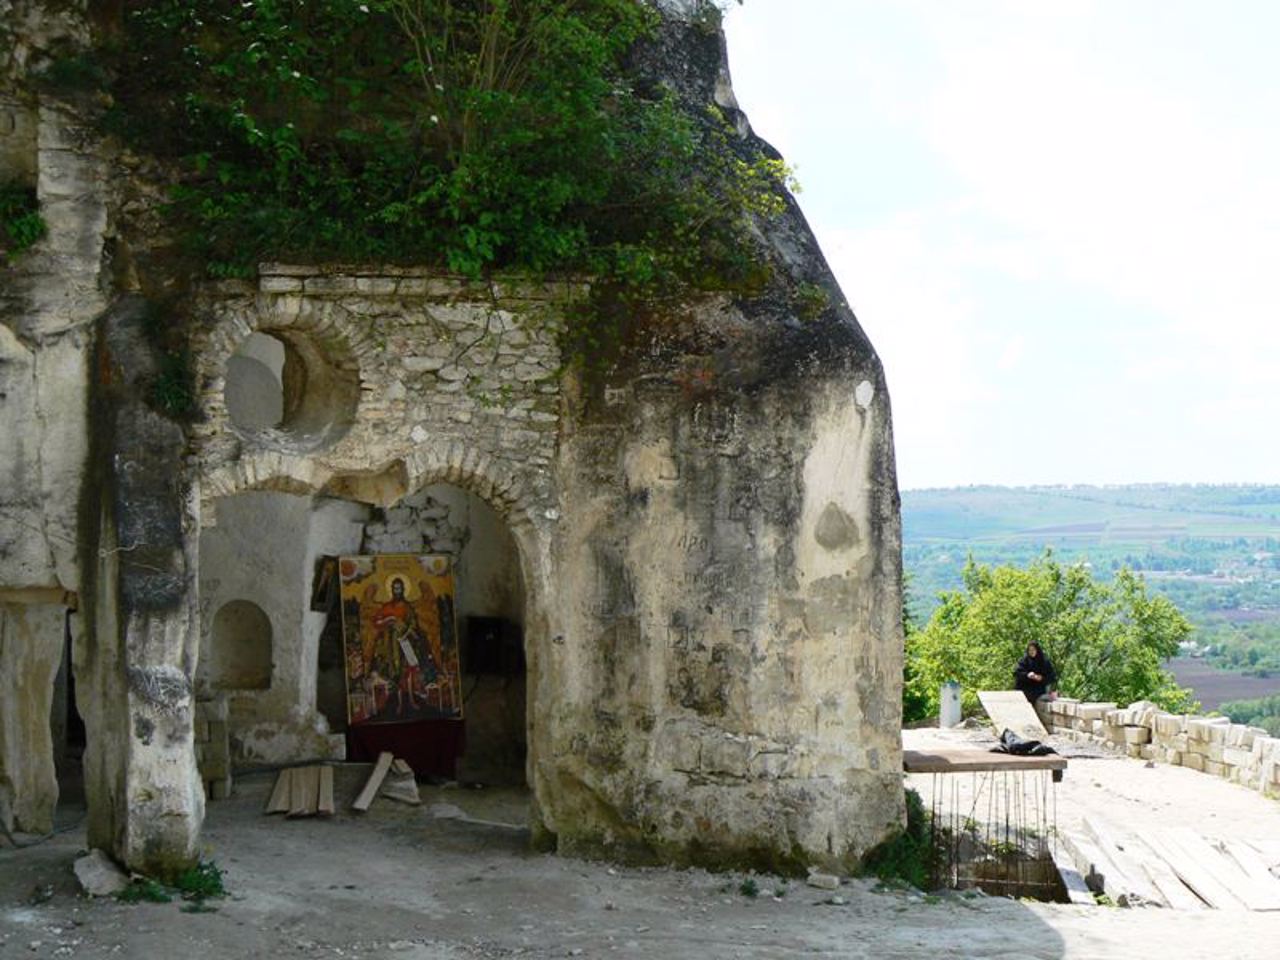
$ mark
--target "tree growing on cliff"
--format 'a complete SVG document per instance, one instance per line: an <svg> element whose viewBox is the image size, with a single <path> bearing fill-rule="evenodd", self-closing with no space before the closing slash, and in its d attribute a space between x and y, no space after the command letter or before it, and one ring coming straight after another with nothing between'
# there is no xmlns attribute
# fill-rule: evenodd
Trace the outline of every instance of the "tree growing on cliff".
<svg viewBox="0 0 1280 960"><path fill-rule="evenodd" d="M636 49L656 39L662 18L638 0L380 0L127 0L121 35L109 52L111 127L133 145L174 162L182 177L171 208L189 253L213 275L251 275L260 259L414 262L478 277L495 269L584 273L650 298L696 289L737 289L760 283L752 229L754 218L782 211L788 175L782 161L738 134L727 116L682 103L669 85L639 76L632 63Z"/></svg>
<svg viewBox="0 0 1280 960"><path fill-rule="evenodd" d="M1162 663L1177 653L1179 644L1193 629L1181 612L1164 597L1149 595L1144 580L1127 569L1118 570L1110 584L1097 581L1084 565L1062 566L1047 553L1024 570L1006 566L992 568L969 561L963 573L963 590L945 594L927 626L908 635L905 701L908 720L937 715L940 685L951 678L961 682L966 712L978 709L977 690L1011 688L1013 668L1029 642L1037 642L1048 654L1058 670L1060 692L1083 700L1130 702L1146 698L1176 712L1192 706L1190 692L1178 686Z"/></svg>

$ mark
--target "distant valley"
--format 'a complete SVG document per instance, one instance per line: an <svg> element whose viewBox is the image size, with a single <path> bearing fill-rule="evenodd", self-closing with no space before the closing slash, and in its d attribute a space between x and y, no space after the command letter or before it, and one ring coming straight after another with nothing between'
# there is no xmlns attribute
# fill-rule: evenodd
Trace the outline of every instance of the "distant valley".
<svg viewBox="0 0 1280 960"><path fill-rule="evenodd" d="M1088 563L1097 579L1107 579L1122 565L1143 573L1151 590L1167 595L1193 623L1196 662L1173 663L1181 682L1196 689L1208 710L1227 700L1280 693L1280 485L1142 485L1118 486L970 487L903 491L904 564L909 577L909 608L916 623L926 623L940 591L960 589L962 569L969 557L982 564L1023 566L1050 549L1060 562Z"/></svg>

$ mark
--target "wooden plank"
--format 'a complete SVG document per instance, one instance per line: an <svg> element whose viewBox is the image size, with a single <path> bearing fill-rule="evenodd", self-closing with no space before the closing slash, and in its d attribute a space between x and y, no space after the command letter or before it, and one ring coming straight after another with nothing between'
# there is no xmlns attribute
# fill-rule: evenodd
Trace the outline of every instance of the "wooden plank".
<svg viewBox="0 0 1280 960"><path fill-rule="evenodd" d="M1053 857L1055 866L1066 890L1071 903L1092 906L1096 905L1096 901L1083 876L1074 866L1067 862L1068 857L1065 848L1056 852Z"/></svg>
<svg viewBox="0 0 1280 960"><path fill-rule="evenodd" d="M1068 764L1066 758L1056 754L1041 756L1022 756L992 752L984 750L957 748L935 748L927 751L903 750L904 770L909 773L945 773L978 771L1065 770Z"/></svg>
<svg viewBox="0 0 1280 960"><path fill-rule="evenodd" d="M1278 910L1280 906L1270 894L1269 890L1260 891L1234 860L1213 847L1203 836L1188 828L1175 828L1169 831L1170 838L1202 862L1212 875L1250 910Z"/></svg>
<svg viewBox="0 0 1280 960"><path fill-rule="evenodd" d="M290 797L290 806L287 816L293 818L316 815L319 785L319 767L310 766L309 767L295 768L293 773Z"/></svg>
<svg viewBox="0 0 1280 960"><path fill-rule="evenodd" d="M1126 849L1139 863L1143 871L1160 892L1168 906L1174 909L1191 911L1205 909L1206 905L1178 876L1169 864L1139 837L1127 837Z"/></svg>
<svg viewBox="0 0 1280 960"><path fill-rule="evenodd" d="M1112 827L1099 817L1083 817L1082 824L1086 833L1119 869L1128 885L1127 898L1131 906L1146 904L1161 906L1169 905L1154 883L1150 881L1136 858L1127 852L1125 838L1120 837Z"/></svg>
<svg viewBox="0 0 1280 960"><path fill-rule="evenodd" d="M1059 835L1064 848L1091 890L1106 895L1119 906L1130 906L1128 890L1132 885L1110 858L1091 840L1072 831L1061 831Z"/></svg>
<svg viewBox="0 0 1280 960"><path fill-rule="evenodd" d="M307 808L305 768L295 768L291 771L289 808L286 816L293 817L304 816Z"/></svg>
<svg viewBox="0 0 1280 960"><path fill-rule="evenodd" d="M1277 905L1256 907L1253 909L1270 910L1280 909L1280 880L1273 875L1264 861L1254 848L1247 843L1237 840L1227 840L1222 843L1223 849L1248 878L1256 895L1263 900Z"/></svg>
<svg viewBox="0 0 1280 960"><path fill-rule="evenodd" d="M325 765L319 768L319 781L317 805L317 813L322 816L331 816L335 813L334 792L333 794L334 774L333 767Z"/></svg>
<svg viewBox="0 0 1280 960"><path fill-rule="evenodd" d="M290 806L290 795L292 770L287 768L279 773L265 810L266 814L287 813Z"/></svg>
<svg viewBox="0 0 1280 960"><path fill-rule="evenodd" d="M391 772L403 776L411 776L415 773L405 759L397 758L392 761Z"/></svg>
<svg viewBox="0 0 1280 960"><path fill-rule="evenodd" d="M1144 833L1141 838L1165 860L1186 885L1211 907L1224 910L1237 911L1245 909L1243 902L1236 897L1201 864L1198 858L1185 851L1180 844L1172 840L1170 831Z"/></svg>
<svg viewBox="0 0 1280 960"><path fill-rule="evenodd" d="M380 754L372 772L364 787L353 804L353 809L361 811L367 811L384 779L394 759L392 753L384 751Z"/></svg>
<svg viewBox="0 0 1280 960"><path fill-rule="evenodd" d="M998 736L1006 728L1026 739L1043 740L1048 737L1048 732L1040 720L1031 704L1021 691L979 691L977 695L985 711L992 721Z"/></svg>
<svg viewBox="0 0 1280 960"><path fill-rule="evenodd" d="M1250 878L1236 862L1213 847L1203 836L1188 828L1175 828L1168 831L1168 839L1182 848L1200 862L1213 878L1225 887L1250 910L1276 910L1280 908L1269 889L1259 890Z"/></svg>

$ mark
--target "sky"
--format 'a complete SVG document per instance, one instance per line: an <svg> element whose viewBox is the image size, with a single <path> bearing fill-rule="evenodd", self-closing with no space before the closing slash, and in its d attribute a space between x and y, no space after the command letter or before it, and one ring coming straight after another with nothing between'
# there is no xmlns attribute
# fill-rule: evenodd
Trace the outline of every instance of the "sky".
<svg viewBox="0 0 1280 960"><path fill-rule="evenodd" d="M1273 0L1194 0L745 0L725 17L734 90L755 131L779 149L797 172L802 206L847 297L884 363L892 405L899 481L903 488L984 484L1280 482L1280 59L1274 55L1280 8Z"/></svg>

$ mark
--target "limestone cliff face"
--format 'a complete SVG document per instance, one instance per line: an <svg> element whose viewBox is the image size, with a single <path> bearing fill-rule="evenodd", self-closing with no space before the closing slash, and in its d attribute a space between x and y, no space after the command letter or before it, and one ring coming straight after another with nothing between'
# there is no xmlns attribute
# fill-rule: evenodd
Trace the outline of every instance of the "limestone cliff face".
<svg viewBox="0 0 1280 960"><path fill-rule="evenodd" d="M13 268L0 268L0 454L0 798L0 816L31 830L46 826L56 791L48 740L25 753L16 746L46 728L68 591L80 591L75 668L88 731L86 770L92 839L136 867L162 869L194 854L204 808L192 734L200 649L209 643L201 586L223 603L257 587L220 573L216 505L253 490L302 499L279 529L256 532L265 542L325 543L324 515L349 519L445 482L486 500L510 530L524 587L528 765L537 834L562 850L637 859L797 868L806 863L849 865L902 819L900 716L902 658L900 532L888 394L878 357L847 306L794 200L779 219L757 225L771 277L757 294L709 296L645 325L606 374L566 371L545 319L582 292L504 280L480 285L414 268L265 265L257 281L195 285L188 297L202 416L184 429L151 411L140 391L159 358L141 331L146 308L135 295L169 285L143 157L125 157L95 136L70 104L36 92L26 73L53 36L88 36L77 5L0 3L10 53L0 55L0 174L36 184L50 235ZM739 133L730 149L759 145L732 97L722 36L704 4L665 2L662 30L634 56L637 82L668 85L693 117L715 104ZM316 714L317 626L277 636L269 692L242 696L243 740L270 747L272 760L303 759L328 730ZM232 354L256 331L277 337L307 373L295 430L247 431L230 417L226 379ZM301 624L301 560L288 585L260 592L258 602L276 625Z"/></svg>
<svg viewBox="0 0 1280 960"><path fill-rule="evenodd" d="M849 862L880 838L901 816L900 696L901 692L900 527L888 397L880 362L842 297L802 215L792 200L784 216L761 227L774 275L762 296L705 302L648 342L646 351L576 397L575 417L566 424L558 468L566 509L556 552L569 562L562 606L568 633L585 639L565 656L555 716L568 746L555 772L554 830L584 848L636 847L679 858L785 864L788 859ZM639 70L673 85L691 112L718 105L749 143L753 136L731 93L722 34L707 28L700 4L677 5L654 45L639 54ZM827 303L815 316L798 307L799 290L824 290Z"/></svg>

